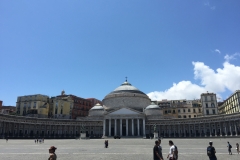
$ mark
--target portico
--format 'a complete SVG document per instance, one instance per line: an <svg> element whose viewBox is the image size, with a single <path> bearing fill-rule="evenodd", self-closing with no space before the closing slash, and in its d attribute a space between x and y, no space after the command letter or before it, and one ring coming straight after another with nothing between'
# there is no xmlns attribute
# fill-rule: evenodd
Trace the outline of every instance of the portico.
<svg viewBox="0 0 240 160"><path fill-rule="evenodd" d="M102 128L105 128L105 136L113 136L117 135L122 136L145 136L145 118L144 114L138 111L128 108L120 108L122 109L118 109L109 113L104 116L104 121L105 126Z"/></svg>

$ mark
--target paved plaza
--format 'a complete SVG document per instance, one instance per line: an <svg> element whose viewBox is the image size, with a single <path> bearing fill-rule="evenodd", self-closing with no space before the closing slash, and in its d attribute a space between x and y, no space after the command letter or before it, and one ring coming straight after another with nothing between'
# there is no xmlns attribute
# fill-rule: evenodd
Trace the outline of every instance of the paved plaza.
<svg viewBox="0 0 240 160"><path fill-rule="evenodd" d="M44 143L40 144L35 144L33 140L14 140L10 139L7 143L5 139L0 139L0 160L45 160L48 158L48 148L52 145L57 147L56 153L59 159L64 160L153 160L152 155L154 143L154 140L146 139L109 139L109 148L104 148L104 139L78 140L50 140L46 139ZM206 152L206 148L208 145L209 140L212 140L216 149L218 160L240 160L240 155L237 155L235 147L236 142L240 142L240 138L222 138L217 139L213 138L214 139L172 139L177 146L179 150L179 160L207 160ZM165 160L169 150L168 141L170 139L163 139L162 144L163 149L163 153ZM231 143L233 147L232 151L234 155L228 155L227 150L227 140Z"/></svg>

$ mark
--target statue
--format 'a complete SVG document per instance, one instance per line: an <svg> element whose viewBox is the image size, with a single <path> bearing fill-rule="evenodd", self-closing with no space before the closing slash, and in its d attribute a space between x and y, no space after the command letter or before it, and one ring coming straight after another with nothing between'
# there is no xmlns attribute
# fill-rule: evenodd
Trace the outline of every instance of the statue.
<svg viewBox="0 0 240 160"><path fill-rule="evenodd" d="M86 130L83 124L82 123L81 130L83 134L84 132L85 134Z"/></svg>
<svg viewBox="0 0 240 160"><path fill-rule="evenodd" d="M156 129L156 124L154 124L153 127L153 131L156 132L157 132Z"/></svg>

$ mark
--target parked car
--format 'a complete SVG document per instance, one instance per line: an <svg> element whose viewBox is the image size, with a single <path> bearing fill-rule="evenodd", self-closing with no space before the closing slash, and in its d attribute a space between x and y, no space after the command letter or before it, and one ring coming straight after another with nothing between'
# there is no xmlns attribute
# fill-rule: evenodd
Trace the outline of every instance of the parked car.
<svg viewBox="0 0 240 160"><path fill-rule="evenodd" d="M115 139L119 139L122 138L118 135L115 135L114 138Z"/></svg>

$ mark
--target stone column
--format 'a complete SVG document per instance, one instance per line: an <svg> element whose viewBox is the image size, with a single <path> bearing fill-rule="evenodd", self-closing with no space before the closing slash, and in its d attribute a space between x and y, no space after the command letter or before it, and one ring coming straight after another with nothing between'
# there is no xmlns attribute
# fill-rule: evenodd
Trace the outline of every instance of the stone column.
<svg viewBox="0 0 240 160"><path fill-rule="evenodd" d="M212 130L211 123L209 123L209 125L210 137L212 137Z"/></svg>
<svg viewBox="0 0 240 160"><path fill-rule="evenodd" d="M126 136L128 136L128 119L126 119Z"/></svg>
<svg viewBox="0 0 240 160"><path fill-rule="evenodd" d="M204 132L205 138L207 136L206 133L206 124L204 122Z"/></svg>
<svg viewBox="0 0 240 160"><path fill-rule="evenodd" d="M230 136L232 136L232 129L230 121L229 122L229 126L230 132Z"/></svg>
<svg viewBox="0 0 240 160"><path fill-rule="evenodd" d="M190 124L188 124L188 127L189 137L191 137L191 133Z"/></svg>
<svg viewBox="0 0 240 160"><path fill-rule="evenodd" d="M237 132L236 122L234 123L235 131L235 136L238 136L238 130Z"/></svg>
<svg viewBox="0 0 240 160"><path fill-rule="evenodd" d="M140 128L139 123L139 119L137 119L137 123L138 127L137 125L138 129L138 136L140 136Z"/></svg>
<svg viewBox="0 0 240 160"><path fill-rule="evenodd" d="M117 135L117 119L114 119L115 123L115 127L114 129L115 133L114 131L114 136Z"/></svg>
<svg viewBox="0 0 240 160"><path fill-rule="evenodd" d="M145 119L143 119L143 137L147 136L146 135L145 130Z"/></svg>
<svg viewBox="0 0 240 160"><path fill-rule="evenodd" d="M227 136L227 132L226 123L225 124L225 136Z"/></svg>
<svg viewBox="0 0 240 160"><path fill-rule="evenodd" d="M217 136L217 125L218 124L214 123L215 127L215 136Z"/></svg>
<svg viewBox="0 0 240 160"><path fill-rule="evenodd" d="M122 119L120 119L120 136L122 136Z"/></svg>
<svg viewBox="0 0 240 160"><path fill-rule="evenodd" d="M134 136L134 119L132 119L132 136Z"/></svg>
<svg viewBox="0 0 240 160"><path fill-rule="evenodd" d="M103 138L105 135L106 123L106 119L104 119L103 122Z"/></svg>
<svg viewBox="0 0 240 160"><path fill-rule="evenodd" d="M186 135L185 124L184 124L183 128L184 126L184 137L186 137Z"/></svg>
<svg viewBox="0 0 240 160"><path fill-rule="evenodd" d="M222 135L222 130L221 123L219 122L220 134L221 137Z"/></svg>
<svg viewBox="0 0 240 160"><path fill-rule="evenodd" d="M109 136L111 136L111 119L109 119Z"/></svg>

